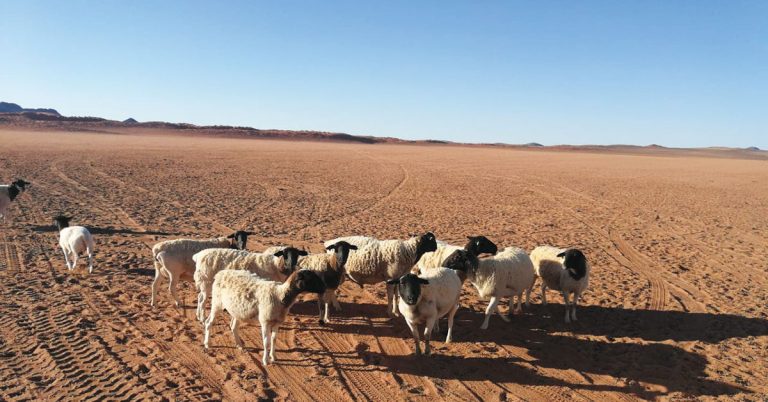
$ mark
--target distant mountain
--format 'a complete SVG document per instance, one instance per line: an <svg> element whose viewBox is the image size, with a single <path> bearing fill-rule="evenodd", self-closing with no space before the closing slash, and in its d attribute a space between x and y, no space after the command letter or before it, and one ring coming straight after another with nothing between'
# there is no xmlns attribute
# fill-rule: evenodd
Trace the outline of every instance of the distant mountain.
<svg viewBox="0 0 768 402"><path fill-rule="evenodd" d="M128 124L137 124L138 122L138 121L132 118L129 118L125 120L124 119L123 123Z"/></svg>
<svg viewBox="0 0 768 402"><path fill-rule="evenodd" d="M33 109L23 108L19 105L14 103L4 102L0 102L0 113L24 113L26 112L43 113L59 116L61 115L54 109L46 108L39 108Z"/></svg>

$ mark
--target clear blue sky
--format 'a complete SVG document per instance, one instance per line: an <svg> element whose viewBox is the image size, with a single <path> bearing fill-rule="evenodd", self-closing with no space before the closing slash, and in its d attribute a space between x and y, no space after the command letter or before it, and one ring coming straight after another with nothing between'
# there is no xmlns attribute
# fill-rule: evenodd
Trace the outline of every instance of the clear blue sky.
<svg viewBox="0 0 768 402"><path fill-rule="evenodd" d="M67 115L91 115L111 118L254 126L258 128L310 129L415 139L433 138L467 142L641 144L656 143L669 146L757 146L768 149L768 1L668 1L276 1L272 2L70 1L0 1L0 99L30 107L52 107Z"/></svg>

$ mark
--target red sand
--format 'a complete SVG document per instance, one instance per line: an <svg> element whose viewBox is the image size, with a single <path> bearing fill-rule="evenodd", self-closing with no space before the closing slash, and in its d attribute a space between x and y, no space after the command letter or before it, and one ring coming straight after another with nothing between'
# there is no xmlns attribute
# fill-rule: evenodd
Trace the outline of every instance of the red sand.
<svg viewBox="0 0 768 402"><path fill-rule="evenodd" d="M432 146L376 145L164 136L26 132L0 129L0 183L21 176L35 185L12 206L13 218L0 227L0 400L124 398L128 399L239 400L253 398L344 400L631 400L642 398L764 400L768 395L768 284L765 251L768 244L768 166L765 161L684 156L669 157ZM157 308L148 306L153 271L149 247L158 240L193 235L220 236L238 228L257 231L248 248L259 251L268 245L290 243L321 252L321 240L354 233L393 239L428 230L451 243L462 243L465 235L485 234L503 248L513 244L529 250L542 243L583 248L594 271L576 324L564 325L561 296L550 292L550 306L539 305L538 286L533 306L507 324L495 315L487 332L479 329L486 302L466 286L452 344L445 345L440 334L433 342L435 357L417 358L404 320L386 320L383 287L345 284L339 297L344 309L327 327L317 325L315 303L297 303L277 339L277 363L265 369L261 364L261 341L258 326L245 326L241 332L248 350L237 351L224 317L215 323L211 352L203 351L201 326L194 318L195 293L188 283L181 288L185 309L174 309L164 284ZM91 227L97 241L95 274L67 273L50 218L61 211L74 216L73 223Z"/></svg>

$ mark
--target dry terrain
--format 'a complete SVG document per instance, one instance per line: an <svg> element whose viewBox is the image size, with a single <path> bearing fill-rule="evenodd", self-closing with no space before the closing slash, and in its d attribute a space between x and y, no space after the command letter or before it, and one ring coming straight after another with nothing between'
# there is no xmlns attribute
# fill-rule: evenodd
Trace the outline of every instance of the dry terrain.
<svg viewBox="0 0 768 402"><path fill-rule="evenodd" d="M292 400L569 400L710 399L766 400L768 390L768 161L678 155L663 156L446 146L329 143L147 135L25 131L0 129L0 183L19 176L35 184L12 205L13 219L0 224L0 400L137 400L283 399ZM462 244L465 235L485 234L502 247L550 244L583 248L592 262L592 280L576 324L563 324L562 298L552 291L549 306L541 306L538 291L530 308L507 324L495 315L487 332L479 329L486 302L466 285L452 345L435 338L435 357L416 358L405 321L386 319L383 285L359 288L347 282L341 290L342 311L324 328L317 323L315 305L306 300L296 303L277 340L277 364L263 368L259 327L247 326L241 331L247 350L237 351L224 317L215 323L211 351L203 351L201 326L194 318L195 293L189 283L183 286L184 309L173 308L164 284L157 307L149 307L149 288L154 275L149 246L165 238L225 235L237 228L257 231L248 249L291 243L320 253L321 240L354 233L394 239L431 229L439 239ZM73 223L90 227L97 240L95 273L67 272L50 217L62 212L73 215Z"/></svg>

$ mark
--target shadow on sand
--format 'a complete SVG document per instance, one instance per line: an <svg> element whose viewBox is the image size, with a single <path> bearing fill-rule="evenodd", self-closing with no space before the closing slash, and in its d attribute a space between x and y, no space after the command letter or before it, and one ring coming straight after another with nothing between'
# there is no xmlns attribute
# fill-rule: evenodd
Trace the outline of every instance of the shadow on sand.
<svg viewBox="0 0 768 402"><path fill-rule="evenodd" d="M90 233L95 234L103 234L110 235L115 234L138 235L145 235L168 236L173 234L171 233L156 231L137 231L125 228L106 227L102 228L97 227L87 226ZM31 230L39 233L56 232L57 230L56 226L52 225L38 225L30 227Z"/></svg>
<svg viewBox="0 0 768 402"><path fill-rule="evenodd" d="M437 378L533 385L552 385L572 388L623 392L645 398L653 398L667 393L650 391L638 386L618 385L575 384L542 375L528 366L577 371L591 384L590 375L607 375L626 380L631 385L636 381L658 385L670 392L679 392L696 396L730 395L750 391L745 388L706 379L707 358L702 355L668 343L694 341L717 343L727 339L768 335L768 320L735 315L623 309L588 306L579 309L579 321L573 324L562 323L563 305L551 304L547 306L532 305L526 314L513 317L510 324L495 316L491 319L490 328L485 331L479 329L483 313L463 308L457 315L454 330L454 342L473 342L478 353L509 355L484 342L524 349L535 360L528 363L516 358L468 357L452 356L444 349L431 358L419 359L413 356L392 355L360 349L356 351L365 360L383 370ZM380 318L386 317L385 306L380 304L343 304L344 312L335 313L329 326L312 328L313 331L330 331L407 339L411 345L411 335L401 317L389 322ZM317 315L317 308L314 302L296 304L294 314ZM445 321L442 334L433 334L433 347L443 348ZM354 370L362 368L338 363L341 369ZM346 318L347 311L354 311L355 318ZM580 338L558 334L569 331ZM598 336L608 339L588 339ZM613 338L636 338L631 340Z"/></svg>

